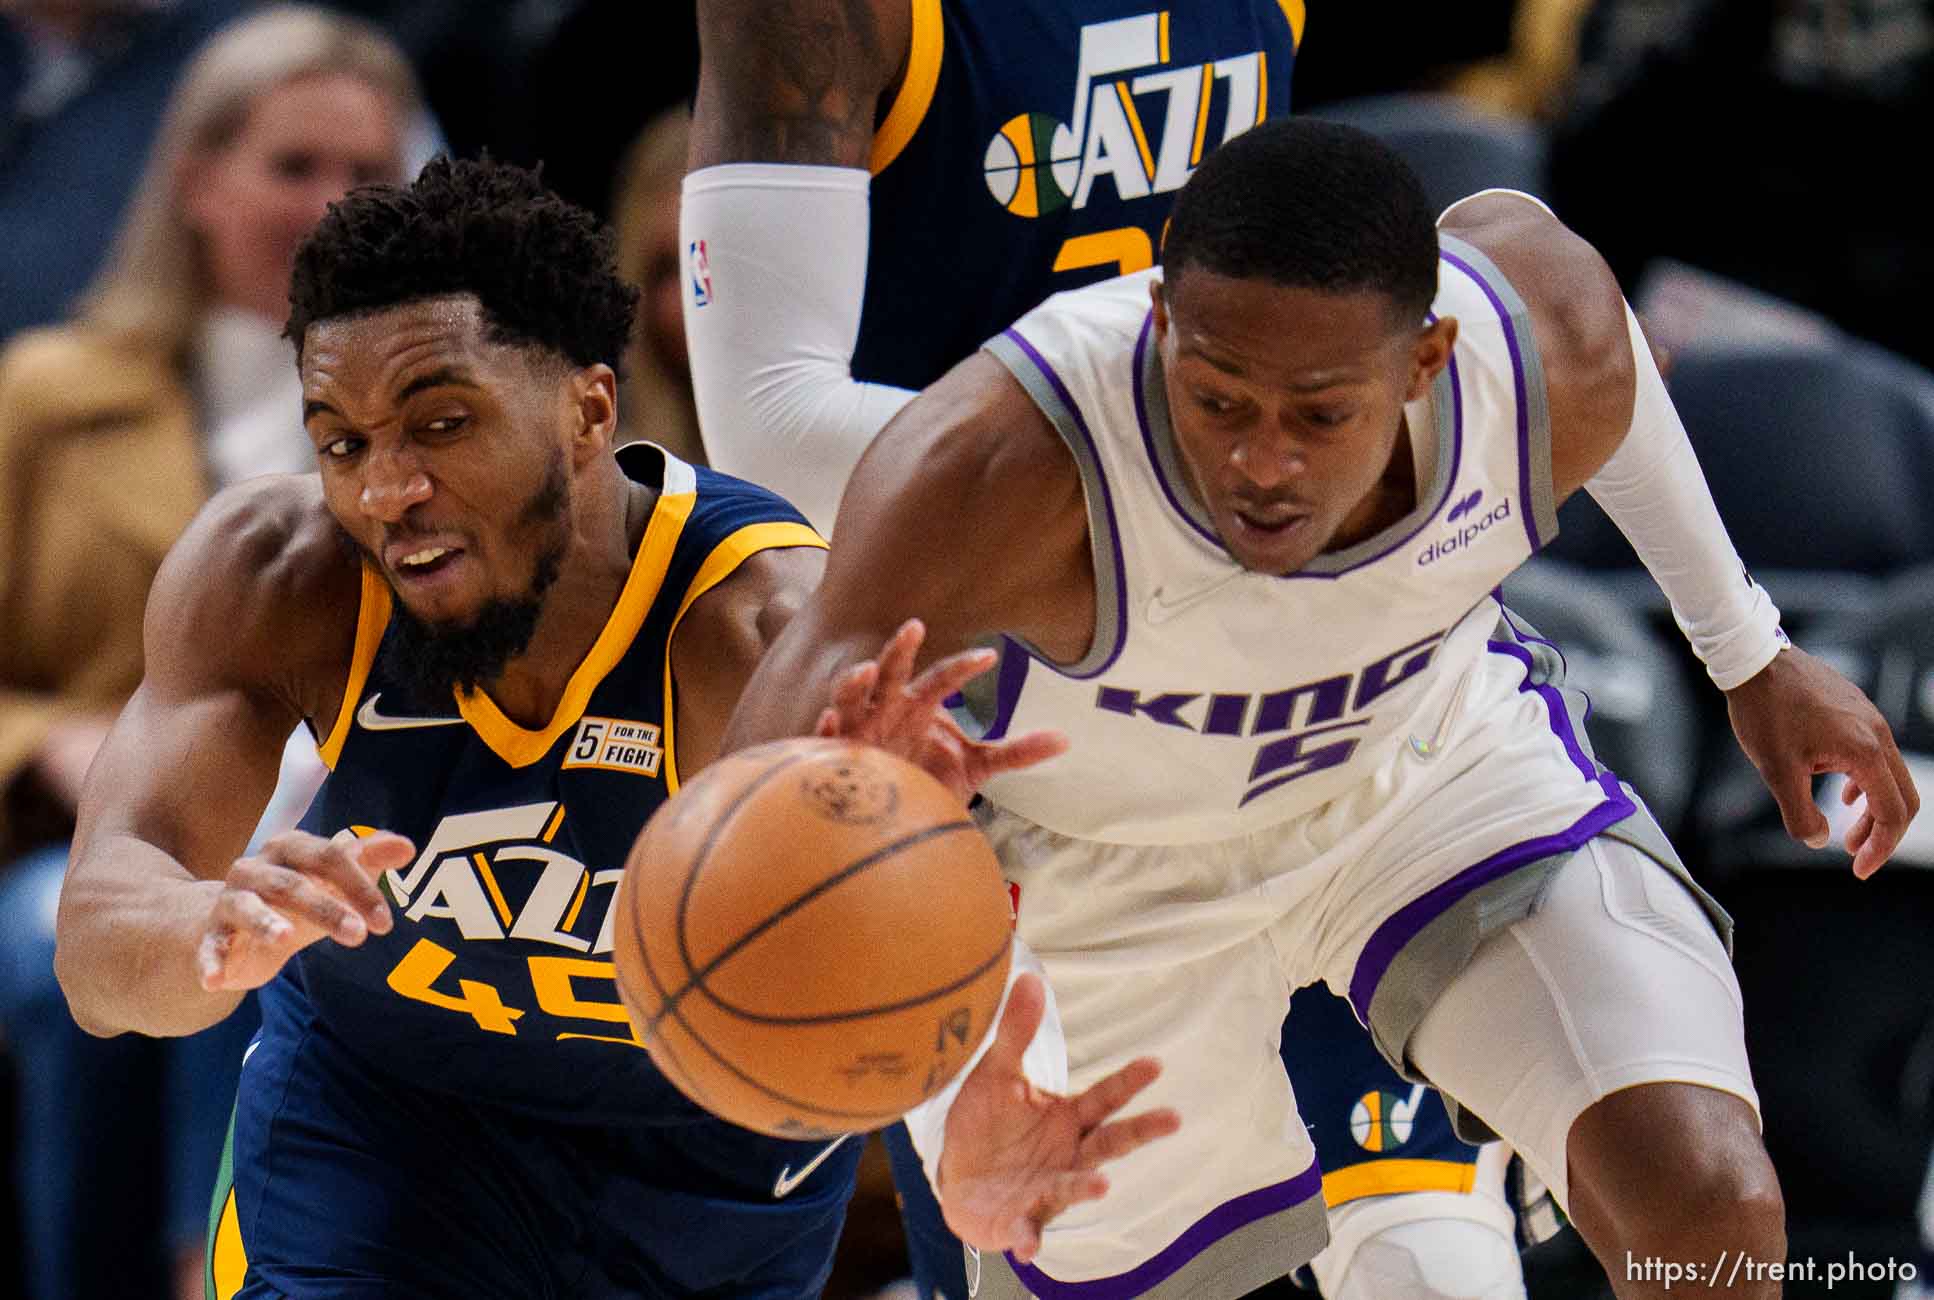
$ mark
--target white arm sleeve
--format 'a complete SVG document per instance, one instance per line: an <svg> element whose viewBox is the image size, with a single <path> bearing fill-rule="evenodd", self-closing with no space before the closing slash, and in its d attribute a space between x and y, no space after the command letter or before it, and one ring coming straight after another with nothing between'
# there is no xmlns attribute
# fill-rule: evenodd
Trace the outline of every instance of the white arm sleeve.
<svg viewBox="0 0 1934 1300"><path fill-rule="evenodd" d="M740 162L704 168L684 178L680 236L685 273L684 317L697 412L708 457L715 467L778 491L829 537L845 481L875 433L914 395L907 389L854 381L851 371L865 288L869 226L869 175L864 169Z"/></svg>
<svg viewBox="0 0 1934 1300"><path fill-rule="evenodd" d="M966 1065L944 1089L903 1117L930 1183L938 1197L937 1178L948 1114L963 1084L994 1041L994 1031L1006 1009L1007 997L1021 974L1031 972L1042 977L1047 996L1042 1022L1022 1056L1023 1073L1030 1083L1048 1092L1066 1093L1068 1077L1065 1040L1051 986L1046 983L1044 968L1030 949L1016 935L1006 986L994 1021Z"/></svg>
<svg viewBox="0 0 1934 1300"><path fill-rule="evenodd" d="M1719 516L1708 485L1634 314L1625 310L1638 378L1631 428L1614 454L1585 487L1629 541L1671 604L1677 622L1720 690L1729 690L1756 675L1788 643L1780 627L1780 615L1767 593L1747 574Z"/></svg>

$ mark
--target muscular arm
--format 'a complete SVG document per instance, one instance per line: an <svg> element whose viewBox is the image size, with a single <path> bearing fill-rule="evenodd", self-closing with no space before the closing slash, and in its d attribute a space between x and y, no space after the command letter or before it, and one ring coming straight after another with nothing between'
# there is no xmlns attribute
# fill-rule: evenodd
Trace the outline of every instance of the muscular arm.
<svg viewBox="0 0 1934 1300"><path fill-rule="evenodd" d="M1074 661L1085 651L1094 630L1094 585L1084 498L1072 457L1047 419L1008 372L987 354L975 354L926 391L886 428L858 466L842 506L824 579L759 665L726 733L725 750L811 730L837 673L874 654L904 620L917 616L928 625L922 658L928 661L969 647L981 636L1004 631L1025 637L1059 660Z"/></svg>
<svg viewBox="0 0 1934 1300"><path fill-rule="evenodd" d="M865 167L880 100L903 71L909 46L910 10L909 0L699 0L697 7L701 60L689 163L692 170L730 162L778 162L845 167Z"/></svg>
<svg viewBox="0 0 1934 1300"><path fill-rule="evenodd" d="M1534 202L1494 194L1458 204L1441 223L1486 251L1527 300L1547 367L1554 487L1560 500L1583 485L1625 534L1671 603L1676 619L1716 684L1726 691L1735 734L1780 806L1788 834L1816 848L1826 846L1830 828L1812 799L1812 777L1828 771L1849 774L1848 801L1864 795L1868 804L1844 838L1856 876L1867 877L1886 861L1920 807L1919 796L1885 721L1861 692L1827 665L1786 645L1771 598L1745 574L1645 340L1599 256Z"/></svg>
<svg viewBox="0 0 1934 1300"><path fill-rule="evenodd" d="M686 781L718 756L727 722L757 664L790 621L821 578L826 552L808 546L762 551L746 559L733 574L695 601L677 628L670 650L675 693L673 756L679 781Z"/></svg>
<svg viewBox="0 0 1934 1300"><path fill-rule="evenodd" d="M221 495L205 509L165 559L150 593L144 629L145 676L99 752L86 784L58 921L56 971L76 1020L92 1033L191 1033L226 1016L241 994L203 990L196 968L196 948L203 925L274 787L284 742L304 715L329 720L340 697L356 620L358 573L326 524L315 485L307 480L280 477L256 481Z"/></svg>
<svg viewBox="0 0 1934 1300"><path fill-rule="evenodd" d="M874 435L913 394L893 386L857 382L850 373L865 287L870 221L868 161L876 122L908 58L911 21L909 0L700 0L701 71L680 220L686 283L710 284L703 304L687 287L685 318L691 373L702 435L713 465L778 490L828 534L846 478ZM694 249L703 244L705 264L696 263Z"/></svg>

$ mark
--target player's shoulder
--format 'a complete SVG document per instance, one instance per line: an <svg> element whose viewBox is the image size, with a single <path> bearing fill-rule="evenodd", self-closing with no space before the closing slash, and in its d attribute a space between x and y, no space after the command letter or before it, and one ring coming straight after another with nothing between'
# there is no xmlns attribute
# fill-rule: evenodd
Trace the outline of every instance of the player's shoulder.
<svg viewBox="0 0 1934 1300"><path fill-rule="evenodd" d="M1133 341L1140 333L1151 309L1151 287L1160 282L1160 268L1152 268L1055 293L1021 318L1013 329L1026 337L1031 331L1049 329L1076 329L1098 338Z"/></svg>
<svg viewBox="0 0 1934 1300"><path fill-rule="evenodd" d="M299 666L307 647L339 648L332 629L354 626L360 604L361 564L325 506L317 474L286 474L251 478L217 493L197 515L162 564L150 596L146 631L151 644L191 644L228 657L239 670L259 659L272 659L282 668Z"/></svg>

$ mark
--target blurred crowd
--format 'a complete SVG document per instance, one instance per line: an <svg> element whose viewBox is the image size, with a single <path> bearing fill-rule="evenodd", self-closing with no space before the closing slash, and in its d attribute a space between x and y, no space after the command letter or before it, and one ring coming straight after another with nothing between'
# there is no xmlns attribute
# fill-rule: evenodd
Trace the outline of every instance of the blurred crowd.
<svg viewBox="0 0 1934 1300"><path fill-rule="evenodd" d="M0 1153L0 1300L201 1295L202 1237L249 1014L189 1041L92 1040L70 1022L51 971L54 912L81 779L113 716L140 679L143 599L166 548L210 493L251 474L310 468L290 344L280 335L293 250L330 202L354 185L403 177L439 149L540 164L554 189L609 218L643 303L623 390L625 432L702 460L681 330L678 200L698 51L691 5L674 0L341 0L321 7L231 0L0 0ZM1490 184L1532 190L1605 254L1657 343L1671 355L1673 389L1743 555L1784 607L1793 636L1834 652L1888 714L1926 790L1934 778L1934 328L1934 241L1916 201L1915 124L1934 121L1934 4L1924 0L1496 0L1388 8L1311 0L1292 103L1377 130L1407 154L1441 202ZM1915 1207L1934 1117L1934 833L1910 837L1898 866L1856 891L1823 856L1784 847L1777 816L1728 742L1721 699L1700 686L1629 551L1582 499L1563 513L1564 536L1508 595L1574 653L1574 674L1598 699L1599 739L1742 922L1739 961L1771 1147L1788 1186L1794 1251L1913 1253ZM895 1220L883 1179L868 1175L835 1293L855 1296L890 1281ZM259 835L294 823L321 773L300 732Z"/></svg>

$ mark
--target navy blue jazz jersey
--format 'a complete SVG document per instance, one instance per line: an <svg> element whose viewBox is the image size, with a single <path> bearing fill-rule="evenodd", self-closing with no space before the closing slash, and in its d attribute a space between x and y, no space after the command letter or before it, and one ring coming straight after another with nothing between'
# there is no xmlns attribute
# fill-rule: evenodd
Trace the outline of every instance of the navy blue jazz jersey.
<svg viewBox="0 0 1934 1300"><path fill-rule="evenodd" d="M921 389L1051 293L1153 265L1172 198L1207 151L1265 119L1288 114L1292 68L1304 23L1304 0L1225 0L1160 8L1137 0L913 0L908 70L876 134L870 162L874 211L861 329L852 366L855 379Z"/></svg>
<svg viewBox="0 0 1934 1300"><path fill-rule="evenodd" d="M530 731L508 720L483 693L417 700L384 675L380 653L391 606L387 584L366 570L347 699L321 747L332 772L302 826L320 835L390 830L412 838L418 858L382 879L397 925L353 950L326 941L310 946L263 991L264 1029L245 1066L233 1140L234 1191L220 1211L212 1263L216 1294L270 1296L800 1296L816 1294L830 1263L854 1161L845 1149L799 1178L827 1144L772 1141L716 1121L683 1099L652 1066L619 1005L611 960L614 898L633 839L678 782L668 646L686 610L749 556L765 548L824 545L797 513L770 492L638 445L618 453L627 474L662 487L619 602L546 728Z"/></svg>

